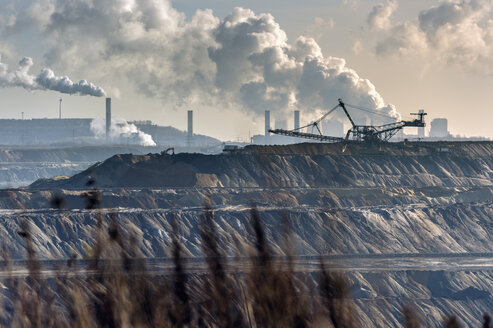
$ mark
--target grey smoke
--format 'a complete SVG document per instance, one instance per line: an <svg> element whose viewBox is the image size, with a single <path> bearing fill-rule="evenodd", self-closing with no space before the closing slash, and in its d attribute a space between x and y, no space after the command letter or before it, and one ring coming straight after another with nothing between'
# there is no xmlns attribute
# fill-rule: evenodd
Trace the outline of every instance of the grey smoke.
<svg viewBox="0 0 493 328"><path fill-rule="evenodd" d="M355 71L347 67L344 58L325 57L316 41L307 37L299 37L292 45L288 43L286 34L280 27L272 15L266 14L256 15L252 10L237 8L213 30L216 45L208 48L209 56L215 64L217 69L215 84L222 92L233 94L235 98L240 99L245 107L260 114L266 109L276 112L285 112L295 109L300 109L309 113L316 113L333 107L339 97L350 103L379 110L384 114L396 118L400 117L392 105L386 105L383 99L369 80L361 78ZM352 112L355 119L362 123L368 118L368 114L360 112ZM385 121L380 115L370 118L377 122Z"/></svg>
<svg viewBox="0 0 493 328"><path fill-rule="evenodd" d="M105 96L105 92L102 88L84 80L80 80L79 82L73 82L68 76L56 76L54 72L48 68L43 68L37 76L28 73L33 65L33 60L29 57L25 57L19 61L17 70L13 71L9 69L8 65L1 62L1 56L0 58L0 87L21 87L27 90L50 90L68 94L88 95L92 96L101 97Z"/></svg>
<svg viewBox="0 0 493 328"><path fill-rule="evenodd" d="M33 4L29 7L29 19L33 22L42 22L37 25L50 47L45 54L47 61L58 68L63 68L103 78L103 72L112 72L111 77L116 80L125 77L134 84L139 92L151 97L160 98L167 107L205 108L218 107L228 110L242 110L254 116L261 114L265 110L286 115L294 109L303 110L305 117L316 116L335 105L340 96L349 103L375 109L395 118L399 116L394 107L386 104L371 82L361 77L353 70L347 66L344 59L324 55L316 41L312 38L302 36L290 43L287 36L271 14L258 14L246 8L236 8L223 19L216 18L211 10L199 10L190 18L173 8L169 0L154 1L42 0L53 5L45 5L42 10ZM357 120L367 120L369 113L354 113ZM48 83L42 85L54 87L57 83ZM375 122L380 121L382 117L376 115Z"/></svg>

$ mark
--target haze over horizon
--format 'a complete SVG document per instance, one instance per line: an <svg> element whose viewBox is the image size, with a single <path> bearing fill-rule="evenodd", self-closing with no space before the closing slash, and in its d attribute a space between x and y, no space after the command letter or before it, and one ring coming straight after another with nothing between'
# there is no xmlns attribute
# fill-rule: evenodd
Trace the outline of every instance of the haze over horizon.
<svg viewBox="0 0 493 328"><path fill-rule="evenodd" d="M131 120L149 119L159 124L186 129L186 110L195 110L194 132L227 140L263 132L263 110L270 109L274 118L284 115L290 124L292 110L300 109L306 121L333 107L339 97L357 105L375 108L397 119L423 107L428 113L427 122L437 117L447 117L452 134L493 137L489 124L492 118L493 92L493 4L487 0L445 1L364 1L352 0L330 1L313 0L304 2L275 0L267 3L256 0L234 1L214 1L182 0L178 1L156 0L137 1L129 0L101 1L22 0L0 2L0 118L36 117L58 117L58 98L63 97L63 117L104 117L104 101L99 97L105 94L113 98L115 115ZM362 124L367 117L355 114ZM59 92L78 95L69 97ZM96 97L80 96L88 93Z"/></svg>

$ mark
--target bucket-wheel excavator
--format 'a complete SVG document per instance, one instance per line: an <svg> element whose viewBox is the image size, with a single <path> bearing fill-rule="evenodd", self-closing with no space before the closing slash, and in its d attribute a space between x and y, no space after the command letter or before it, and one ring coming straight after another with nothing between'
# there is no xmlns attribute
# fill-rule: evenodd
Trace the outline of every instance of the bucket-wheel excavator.
<svg viewBox="0 0 493 328"><path fill-rule="evenodd" d="M367 111L372 111L358 106L346 104L340 99L338 99L338 104L318 119L306 125L293 130L277 129L269 129L269 132L280 135L310 139L328 142L340 142L352 140L361 142L370 143L386 142L400 130L405 127L425 127L424 116L428 114L423 112L415 113L411 113L411 115L417 115L416 119L409 121L401 121L393 123L375 126L373 125L356 125L349 113L346 107ZM347 132L345 138L329 136L323 135L319 126L323 120L338 108L342 108L346 116L351 123L351 127ZM313 133L301 132L307 128L315 129L318 133Z"/></svg>

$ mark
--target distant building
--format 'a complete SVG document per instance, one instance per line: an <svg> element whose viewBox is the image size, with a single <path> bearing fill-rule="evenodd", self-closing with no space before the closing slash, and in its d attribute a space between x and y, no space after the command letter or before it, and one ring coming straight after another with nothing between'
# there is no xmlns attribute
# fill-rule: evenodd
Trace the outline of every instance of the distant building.
<svg viewBox="0 0 493 328"><path fill-rule="evenodd" d="M430 138L445 138L450 136L450 134L448 130L448 123L447 119L443 118L436 118L431 121L430 126L430 132L429 134Z"/></svg>
<svg viewBox="0 0 493 328"><path fill-rule="evenodd" d="M91 123L94 119L86 118L59 118L55 119L0 119L0 145L7 146L27 146L50 145L93 144L99 144L107 139L98 139L91 128ZM156 125L149 121L130 121L129 124L133 124L141 131L150 135L157 145L187 147L189 138L187 131L181 131L173 127ZM219 145L220 141L214 138L202 135L194 135L194 146L199 147L206 147L214 145ZM139 137L138 133L127 133L114 138L111 143L130 144L138 143Z"/></svg>
<svg viewBox="0 0 493 328"><path fill-rule="evenodd" d="M75 118L71 119L27 119L23 120L15 119L0 119L0 145L35 145L52 144L77 143L88 138L93 138L94 135L90 128L92 119L80 119Z"/></svg>

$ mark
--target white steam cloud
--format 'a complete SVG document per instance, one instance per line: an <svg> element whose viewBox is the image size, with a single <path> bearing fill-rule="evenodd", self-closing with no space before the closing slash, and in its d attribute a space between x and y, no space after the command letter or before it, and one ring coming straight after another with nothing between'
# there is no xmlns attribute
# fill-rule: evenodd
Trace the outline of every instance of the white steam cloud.
<svg viewBox="0 0 493 328"><path fill-rule="evenodd" d="M222 91L231 93L242 102L244 106L259 113L267 109L274 111L284 111L298 108L305 111L314 112L333 107L339 97L353 104L378 109L384 114L395 117L399 117L393 106L386 106L383 99L369 80L361 78L355 71L347 67L344 58L324 57L320 48L314 39L300 36L292 45L288 44L286 34L269 14L256 15L249 9L237 8L214 29L214 39L218 45L208 48L209 56L216 65L215 85ZM366 119L367 114L359 113L352 113L358 121ZM375 121L382 121L381 116L371 118Z"/></svg>
<svg viewBox="0 0 493 328"><path fill-rule="evenodd" d="M483 74L493 74L493 2L489 0L452 0L443 2L426 10L421 11L415 19L391 25L389 18L396 6L392 2L374 7L368 18L368 22L376 22L374 27L385 27L379 29L384 30L376 46L376 55L385 56L400 55L407 56L411 55L427 57L429 61L434 61L451 64L455 64L463 68Z"/></svg>
<svg viewBox="0 0 493 328"><path fill-rule="evenodd" d="M388 1L385 3L381 3L375 6L374 6L372 10L368 16L367 21L370 28L380 30L385 30L391 27L391 23L390 19L392 15L397 8L397 1L393 0L394 1Z"/></svg>
<svg viewBox="0 0 493 328"><path fill-rule="evenodd" d="M116 118L117 119L112 118L110 129L110 141L116 143L125 143L136 144L144 146L156 146L156 144L152 138L152 136L141 131L133 124L129 123L125 120ZM91 121L90 127L96 138L102 139L106 137L106 123L104 119L98 118Z"/></svg>
<svg viewBox="0 0 493 328"><path fill-rule="evenodd" d="M93 78L104 79L110 76L115 79L126 77L135 84L139 92L151 97L161 98L166 105L172 107L202 108L219 107L230 110L241 109L253 116L270 109L275 114L286 114L295 109L303 110L305 115L314 117L334 106L339 97L352 104L380 110L384 114L397 118L398 114L393 106L385 104L384 100L369 80L362 78L353 70L347 67L344 59L324 56L317 42L313 38L301 36L289 44L286 34L271 14L257 14L248 9L236 8L222 20L214 16L212 10L199 10L189 18L172 7L169 0L151 1L116 0L112 1L88 0L32 0L31 5L17 11L17 21L27 21L39 28L50 47L45 56L49 65L66 70L83 72ZM371 114L354 112L355 119L362 123ZM382 120L381 116L373 116L372 120L376 123Z"/></svg>
<svg viewBox="0 0 493 328"><path fill-rule="evenodd" d="M18 68L14 71L10 70L8 66L1 62L1 55L0 57L0 87L21 87L27 90L49 90L56 91L67 94L87 95L99 97L105 96L104 90L100 87L86 81L87 80L82 80L76 83L72 82L67 76L56 76L52 70L48 68L43 68L37 76L30 74L29 71L33 65L33 60L29 57L25 57L19 61Z"/></svg>

